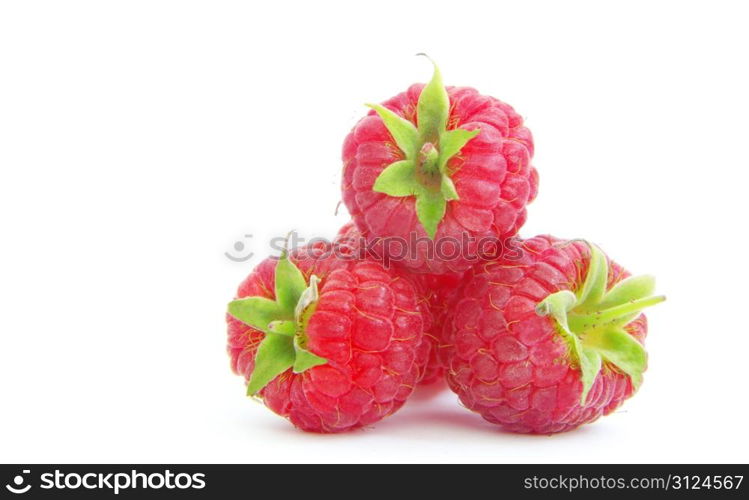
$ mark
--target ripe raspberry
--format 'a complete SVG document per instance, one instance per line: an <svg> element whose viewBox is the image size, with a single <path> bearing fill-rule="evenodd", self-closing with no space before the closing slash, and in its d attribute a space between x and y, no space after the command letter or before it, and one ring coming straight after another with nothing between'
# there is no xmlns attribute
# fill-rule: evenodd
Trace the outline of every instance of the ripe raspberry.
<svg viewBox="0 0 749 500"><path fill-rule="evenodd" d="M639 312L645 307L661 302L665 298L652 296L654 278L647 276L630 278L627 271L607 259L598 248L580 241L561 241L548 236L539 236L522 242L519 247L507 250L500 259L476 266L466 281L450 317L448 382L466 407L513 432L548 434L570 430L610 413L620 406L640 385L647 361L643 344L647 331L646 317Z"/></svg>
<svg viewBox="0 0 749 500"><path fill-rule="evenodd" d="M228 314L228 348L233 370L248 381L248 394L260 396L269 408L303 430L317 432L341 432L374 423L399 409L413 390L423 368L415 361L423 340L423 320L418 308L416 290L411 282L371 260L349 259L333 253L329 245L319 244L302 248L279 260L267 259L258 265L239 287L236 300L230 303Z"/></svg>
<svg viewBox="0 0 749 500"><path fill-rule="evenodd" d="M417 285L417 289L421 295L422 301L426 303L430 319L429 324L425 329L425 340L424 345L430 347L423 377L419 385L428 385L443 379L444 369L444 363L443 359L445 348L445 343L443 339L443 329L452 304L456 297L466 273L449 273L440 275L430 274L413 274L412 279Z"/></svg>
<svg viewBox="0 0 749 500"><path fill-rule="evenodd" d="M516 233L526 219L525 206L537 196L538 172L531 166L533 140L521 117L507 104L467 87L444 87L440 73L435 64L434 75L428 85L416 84L380 105L369 105L372 109L350 132L343 145L343 200L357 226L368 240L379 243L386 254L405 254L404 265L413 270L432 273L463 272L489 251L479 242L501 242Z"/></svg>
<svg viewBox="0 0 749 500"><path fill-rule="evenodd" d="M359 258L368 258L383 262L396 273L409 279L416 285L419 309L422 314L425 337L417 355L417 364L423 368L419 381L419 385L428 385L442 379L443 371L442 362L439 358L440 339L442 326L451 300L456 294L464 273L453 273L441 275L421 274L411 273L399 266L397 262L388 261L375 249L370 252L361 234L353 223L349 222L340 229L335 239L334 243L341 253L355 255Z"/></svg>

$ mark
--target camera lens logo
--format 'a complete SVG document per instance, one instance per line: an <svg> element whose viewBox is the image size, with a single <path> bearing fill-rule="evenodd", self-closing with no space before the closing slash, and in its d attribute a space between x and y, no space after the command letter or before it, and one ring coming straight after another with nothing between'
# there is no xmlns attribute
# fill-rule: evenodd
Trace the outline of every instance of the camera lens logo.
<svg viewBox="0 0 749 500"><path fill-rule="evenodd" d="M11 484L7 484L6 487L11 493L18 494L23 494L27 492L32 488L30 484L23 486L25 480L23 475L16 475L13 479ZM31 470L23 470L22 473L25 474L30 474Z"/></svg>
<svg viewBox="0 0 749 500"><path fill-rule="evenodd" d="M254 256L254 252L248 251L245 255L246 245L246 241L253 238L253 234L245 234L245 241L239 240L234 243L232 252L225 252L224 255L229 259L235 262L246 262Z"/></svg>

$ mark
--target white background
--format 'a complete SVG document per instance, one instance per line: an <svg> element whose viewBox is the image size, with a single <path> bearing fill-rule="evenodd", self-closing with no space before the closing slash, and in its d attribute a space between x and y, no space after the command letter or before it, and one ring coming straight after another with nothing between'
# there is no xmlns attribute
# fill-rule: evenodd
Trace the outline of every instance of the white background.
<svg viewBox="0 0 749 500"><path fill-rule="evenodd" d="M436 2L376 1L366 3L133 1L125 2L2 2L0 17L0 460L15 462L207 462L332 461L747 462L747 438L747 209L749 116L746 7L739 2ZM513 104L535 135L541 186L522 236L544 233L591 239L635 273L654 273L669 301L650 312L650 369L640 393L615 414L569 434L538 437L505 434L459 406L451 393L418 397L399 413L367 430L333 436L306 435L244 396L243 380L231 374L225 350L224 308L239 282L268 251L266 239L296 228L305 236L331 236L347 219L344 209L334 215L339 196L340 146L347 131L366 110L362 103L382 100L431 75L428 61L412 55L424 50L440 63L447 84L470 85ZM251 261L234 264L223 255L247 233Z"/></svg>

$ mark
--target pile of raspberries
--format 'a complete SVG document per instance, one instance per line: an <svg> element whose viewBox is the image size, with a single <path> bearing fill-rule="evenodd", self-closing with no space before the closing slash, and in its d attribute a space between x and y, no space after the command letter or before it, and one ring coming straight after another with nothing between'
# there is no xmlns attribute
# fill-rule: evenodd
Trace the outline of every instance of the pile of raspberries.
<svg viewBox="0 0 749 500"><path fill-rule="evenodd" d="M526 207L537 195L538 173L531 163L534 147L531 133L512 106L469 87L445 87L436 64L429 84L418 84L370 109L343 141L342 198L352 217L333 240L285 250L280 257L263 260L242 283L228 309L228 348L232 370L246 379L247 393L304 431L332 433L368 426L396 412L419 387L446 381L465 407L510 432L548 434L570 430L614 411L639 388L648 360L643 346L648 324L641 310L665 299L655 295L653 276L633 276L585 239L567 240L546 235L521 240L516 234L526 220Z"/></svg>

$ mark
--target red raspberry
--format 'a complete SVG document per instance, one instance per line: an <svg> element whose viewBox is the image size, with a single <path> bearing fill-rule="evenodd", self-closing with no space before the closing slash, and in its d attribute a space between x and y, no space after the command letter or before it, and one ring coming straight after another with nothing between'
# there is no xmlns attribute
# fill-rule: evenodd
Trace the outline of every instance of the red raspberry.
<svg viewBox="0 0 749 500"><path fill-rule="evenodd" d="M417 357L417 362L423 369L419 381L419 385L426 385L431 384L441 379L443 374L442 362L439 358L440 339L442 326L449 306L449 301L455 296L464 273L453 273L441 275L421 274L411 273L394 263L386 261L386 265L399 275L411 280L416 286L419 310L422 312L425 340L421 345ZM340 229L334 241L337 249L340 253L355 255L359 258L369 258L382 262L386 259L374 249L368 249L366 241L353 223L349 222Z"/></svg>
<svg viewBox="0 0 749 500"><path fill-rule="evenodd" d="M353 128L343 144L343 200L358 227L368 240L381 244L385 254L400 258L408 269L431 273L463 272L490 250L479 243L483 241L494 247L517 232L526 219L526 205L536 197L538 180L537 171L531 166L533 140L521 117L507 104L468 87L444 87L437 66L430 84L414 84L406 91L378 105Z"/></svg>
<svg viewBox="0 0 749 500"><path fill-rule="evenodd" d="M561 241L548 236L538 236L506 250L501 259L478 265L472 270L450 315L448 383L466 407L481 414L485 419L514 432L548 434L569 430L593 421L619 407L640 384L647 359L643 344L647 331L647 322L640 309L661 302L664 297L653 297L654 279L648 276L631 278L627 271L607 259L598 248L580 241Z"/></svg>
<svg viewBox="0 0 749 500"><path fill-rule="evenodd" d="M451 304L456 296L464 277L465 273L431 274L412 273L398 266L398 262L386 262L396 272L408 277L415 284L424 321L425 340L422 344L418 358L424 369L419 385L429 385L441 379L444 372L440 351L443 343L441 339L445 320ZM367 249L366 241L353 223L349 222L340 229L334 241L339 248L348 247L344 252L356 253L361 258L372 258L381 262L386 259L378 252L379 248Z"/></svg>
<svg viewBox="0 0 749 500"><path fill-rule="evenodd" d="M229 305L228 324L228 348L233 370L248 380L248 393L259 396L269 408L303 430L317 432L341 432L374 423L399 409L413 390L423 368L415 361L423 340L423 320L418 308L417 295L413 283L376 262L335 255L329 244L303 247L280 259L267 259L259 264L240 286L235 300Z"/></svg>
<svg viewBox="0 0 749 500"><path fill-rule="evenodd" d="M428 347L428 355L423 377L419 385L428 385L443 379L444 369L444 363L443 359L444 351L443 329L449 312L463 281L465 273L450 273L441 275L427 274L413 274L412 278L417 285L423 301L427 304L430 320L425 330L425 341L424 345Z"/></svg>

